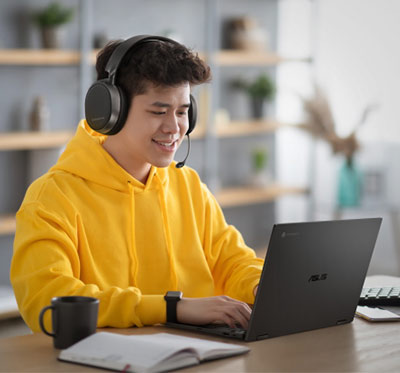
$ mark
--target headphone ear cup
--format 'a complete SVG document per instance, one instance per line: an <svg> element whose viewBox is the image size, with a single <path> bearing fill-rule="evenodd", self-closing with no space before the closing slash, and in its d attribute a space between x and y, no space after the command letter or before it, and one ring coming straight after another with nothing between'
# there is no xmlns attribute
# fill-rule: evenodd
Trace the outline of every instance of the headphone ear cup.
<svg viewBox="0 0 400 373"><path fill-rule="evenodd" d="M197 104L195 99L193 95L191 93L190 96L190 105L188 113L189 125L188 131L187 131L186 135L189 135L194 129L196 125L197 117Z"/></svg>
<svg viewBox="0 0 400 373"><path fill-rule="evenodd" d="M120 110L120 99L118 89L106 79L93 83L86 94L85 103L85 116L88 123L91 128L96 131L103 134L108 134L108 133L118 119Z"/></svg>
<svg viewBox="0 0 400 373"><path fill-rule="evenodd" d="M121 130L126 119L127 107L125 96L121 90L116 86L112 84L106 79L93 83L86 94L85 103L85 115L87 122L92 129L102 134L109 135L115 134Z"/></svg>
<svg viewBox="0 0 400 373"><path fill-rule="evenodd" d="M118 87L114 86L118 91L119 107L119 112L118 117L114 124L110 129L107 134L108 135L114 135L118 133L123 127L126 121L127 116L129 107L127 98L123 91Z"/></svg>

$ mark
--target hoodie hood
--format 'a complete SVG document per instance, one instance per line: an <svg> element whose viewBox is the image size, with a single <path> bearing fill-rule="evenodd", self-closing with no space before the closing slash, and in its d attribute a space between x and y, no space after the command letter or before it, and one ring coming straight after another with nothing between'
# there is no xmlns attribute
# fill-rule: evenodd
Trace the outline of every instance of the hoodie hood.
<svg viewBox="0 0 400 373"><path fill-rule="evenodd" d="M50 171L62 171L73 174L87 180L115 190L127 192L133 187L136 192L144 191L152 187L155 174L163 185L166 181L168 168L157 168L152 165L146 184L140 182L123 169L105 149L102 145L107 137L91 129L85 120L81 120L76 131L75 135L68 144L65 150L60 157L56 165L52 167Z"/></svg>

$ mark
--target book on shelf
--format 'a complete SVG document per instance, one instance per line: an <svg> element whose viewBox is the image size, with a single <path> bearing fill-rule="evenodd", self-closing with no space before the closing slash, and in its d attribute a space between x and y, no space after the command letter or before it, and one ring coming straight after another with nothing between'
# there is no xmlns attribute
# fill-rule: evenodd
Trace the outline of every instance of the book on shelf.
<svg viewBox="0 0 400 373"><path fill-rule="evenodd" d="M59 353L59 360L69 362L128 372L163 372L200 364L201 362L234 356L248 352L249 348L244 346L181 336L165 333L160 333L148 335L124 335L108 332L98 332L82 340Z"/></svg>

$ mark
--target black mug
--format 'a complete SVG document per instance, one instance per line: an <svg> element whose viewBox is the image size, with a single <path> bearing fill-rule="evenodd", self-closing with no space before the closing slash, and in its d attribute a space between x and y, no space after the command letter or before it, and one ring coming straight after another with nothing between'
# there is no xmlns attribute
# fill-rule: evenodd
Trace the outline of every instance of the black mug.
<svg viewBox="0 0 400 373"><path fill-rule="evenodd" d="M64 349L72 345L82 339L96 332L98 314L99 300L91 297L77 296L52 297L51 305L43 308L40 313L39 318L40 327L45 334L53 337L54 347L58 349ZM48 309L52 309L52 323L53 333L48 332L44 327L43 316Z"/></svg>

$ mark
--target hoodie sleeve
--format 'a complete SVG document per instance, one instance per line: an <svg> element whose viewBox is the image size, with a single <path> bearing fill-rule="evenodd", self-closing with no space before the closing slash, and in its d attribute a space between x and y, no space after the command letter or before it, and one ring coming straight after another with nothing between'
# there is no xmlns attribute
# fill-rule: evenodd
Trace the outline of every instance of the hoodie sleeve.
<svg viewBox="0 0 400 373"><path fill-rule="evenodd" d="M259 282L261 273L263 266L263 260L256 257L254 250L246 246L240 232L234 227L226 223L223 213L219 205L214 197L204 185L204 191L206 204L205 213L205 227L204 244L205 254L214 278L217 293L226 295L250 304L254 303L254 296L253 292L255 287Z"/></svg>
<svg viewBox="0 0 400 373"><path fill-rule="evenodd" d="M50 304L52 297L58 296L77 295L94 297L100 299L98 322L98 328L107 326L125 328L133 325L140 326L165 322L165 302L162 295L142 295L139 289L134 287L121 288L117 287L110 287L102 290L98 285L85 283L80 280L80 266L78 236L71 222L61 218L46 209L38 203L31 203L23 206L17 214L17 227L14 245L14 253L11 264L10 277L21 314L29 327L34 331L40 331L38 319L41 309L45 306ZM51 330L49 311L45 318L46 329Z"/></svg>

